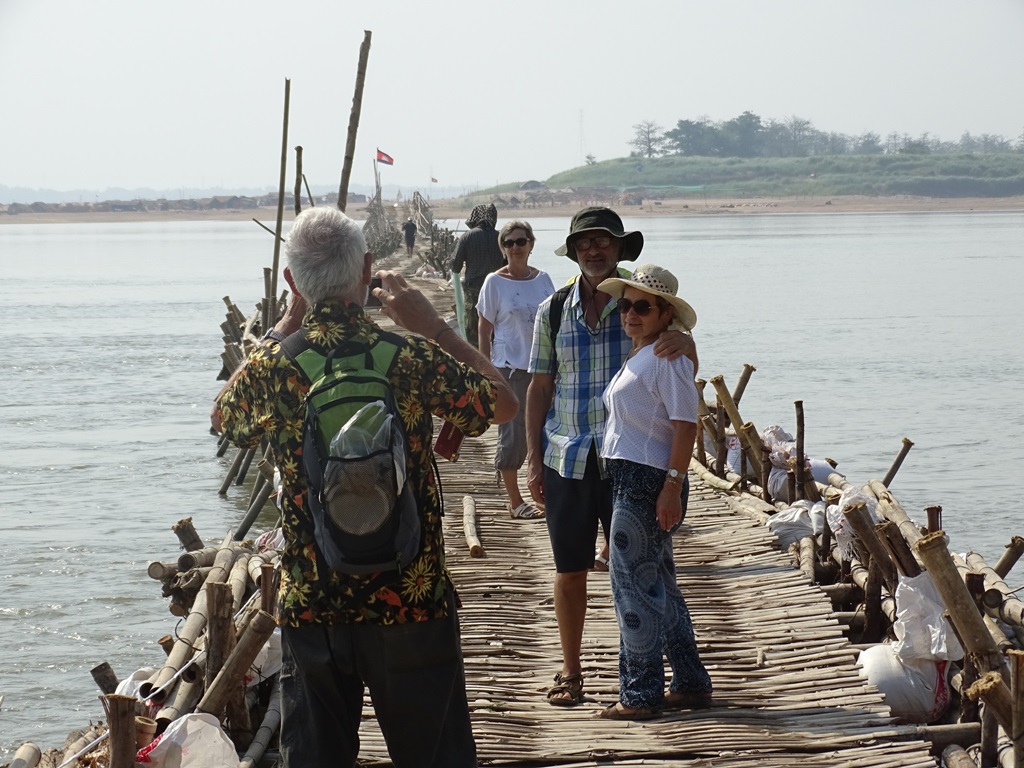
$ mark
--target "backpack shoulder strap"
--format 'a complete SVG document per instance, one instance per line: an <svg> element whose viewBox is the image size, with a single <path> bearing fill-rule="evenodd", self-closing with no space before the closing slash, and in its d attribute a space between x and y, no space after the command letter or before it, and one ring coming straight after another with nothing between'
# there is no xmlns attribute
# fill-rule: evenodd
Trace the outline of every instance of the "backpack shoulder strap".
<svg viewBox="0 0 1024 768"><path fill-rule="evenodd" d="M553 294L549 310L549 331L553 348L560 325L563 312L564 306L572 290L574 282L560 288Z"/></svg>

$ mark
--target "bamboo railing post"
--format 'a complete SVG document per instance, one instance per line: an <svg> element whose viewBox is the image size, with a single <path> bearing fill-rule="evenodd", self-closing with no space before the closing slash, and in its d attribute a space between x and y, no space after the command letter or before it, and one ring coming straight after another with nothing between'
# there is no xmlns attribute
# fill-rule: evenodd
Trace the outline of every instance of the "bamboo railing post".
<svg viewBox="0 0 1024 768"><path fill-rule="evenodd" d="M942 529L942 506L934 505L925 508L927 520L927 527L930 532L934 532Z"/></svg>
<svg viewBox="0 0 1024 768"><path fill-rule="evenodd" d="M1024 651L1013 649L1008 651L1008 657L1010 669L1012 704L1012 727L1008 732L1013 746L1014 768L1024 768Z"/></svg>
<svg viewBox="0 0 1024 768"><path fill-rule="evenodd" d="M241 684L244 675L276 627L276 622L273 617L260 610L253 618L224 663L219 673L198 704L197 709L219 717L227 702L235 685Z"/></svg>
<svg viewBox="0 0 1024 768"><path fill-rule="evenodd" d="M974 699L982 698L986 705L986 709L991 711L1000 726L1010 735L1013 731L1013 699L1010 691L999 672L991 671L985 674L967 690L966 695Z"/></svg>
<svg viewBox="0 0 1024 768"><path fill-rule="evenodd" d="M345 153L338 197L338 207L343 213L346 209L348 190L354 155L358 125L360 117L362 94L372 34L369 30L365 30L363 41L361 45L357 70L356 82L349 122Z"/></svg>
<svg viewBox="0 0 1024 768"><path fill-rule="evenodd" d="M843 508L842 514L850 524L859 541L864 545L870 555L871 562L878 564L880 574L891 594L895 594L896 582L896 570L887 550L882 544L875 532L873 520L864 503L860 502Z"/></svg>
<svg viewBox="0 0 1024 768"><path fill-rule="evenodd" d="M1005 578L1024 552L1024 537L1018 536L1013 536L1011 542L1006 547L1005 551L993 567L993 570L1001 577Z"/></svg>
<svg viewBox="0 0 1024 768"><path fill-rule="evenodd" d="M8 768L34 768L38 765L41 758L41 750L34 742L23 742L17 749L14 754L12 761L8 764Z"/></svg>
<svg viewBox="0 0 1024 768"><path fill-rule="evenodd" d="M118 683L117 677L109 663L103 662L91 670L91 675L102 693L107 695L115 693Z"/></svg>
<svg viewBox="0 0 1024 768"><path fill-rule="evenodd" d="M188 517L180 520L172 526L172 530L178 538L182 548L186 551L201 549L205 546L195 529L192 522L192 518Z"/></svg>
<svg viewBox="0 0 1024 768"><path fill-rule="evenodd" d="M742 443L746 445L751 467L756 476L760 478L761 472L761 448L763 442L754 425L750 421L737 428L737 433L742 435Z"/></svg>
<svg viewBox="0 0 1024 768"><path fill-rule="evenodd" d="M743 370L738 378L736 386L733 391L732 396L734 402L738 405L740 401L752 374L757 369L752 365L748 364L744 364Z"/></svg>
<svg viewBox="0 0 1024 768"><path fill-rule="evenodd" d="M206 653L205 684L208 689L212 684L234 646L234 633L231 588L226 582L216 582L207 585L207 594L209 614L207 624L205 649ZM221 713L214 712L215 716L220 717Z"/></svg>
<svg viewBox="0 0 1024 768"><path fill-rule="evenodd" d="M280 248L282 237L287 155L290 95L290 79L285 78L285 86L281 154L276 225L271 285L268 295L275 298L277 292L277 277L279 269L280 255ZM276 315L268 318L269 324L264 326L264 332L268 331L270 326L277 321ZM271 312L276 314L275 308L271 308Z"/></svg>
<svg viewBox="0 0 1024 768"><path fill-rule="evenodd" d="M268 706L263 718L262 722L246 752L240 761L239 768L255 768L264 754L273 736L278 730L281 720L279 681L276 677L271 692Z"/></svg>
<svg viewBox="0 0 1024 768"><path fill-rule="evenodd" d="M938 531L925 536L915 543L915 548L945 604L967 654L973 657L980 673L999 669L1002 665L1002 657L979 612L973 602L948 550L944 532Z"/></svg>
<svg viewBox="0 0 1024 768"><path fill-rule="evenodd" d="M884 578L882 565L877 559L872 558L868 567L867 581L864 590L864 605L865 621L861 637L861 642L868 643L876 643L881 641L883 635L882 608L882 586Z"/></svg>
<svg viewBox="0 0 1024 768"><path fill-rule="evenodd" d="M716 462L715 469L716 473L720 478L724 478L726 473L727 454L726 441L726 418L724 409L720 401L718 400L715 413L717 434L716 443Z"/></svg>
<svg viewBox="0 0 1024 768"><path fill-rule="evenodd" d="M805 459L804 446L804 417L803 404L802 400L794 401L796 420L796 445L795 468L795 478L797 487L801 498L804 496L804 472L805 468L804 463Z"/></svg>
<svg viewBox="0 0 1024 768"><path fill-rule="evenodd" d="M295 146L296 164L296 169L294 190L293 194L294 200L294 207L295 215L298 216L301 212L302 180L303 180L302 161L302 155L303 149L301 145Z"/></svg>
<svg viewBox="0 0 1024 768"><path fill-rule="evenodd" d="M109 764L110 768L134 768L136 751L135 742L135 726L134 722L136 697L116 694L110 694L102 697L103 706L106 713L109 725Z"/></svg>
<svg viewBox="0 0 1024 768"><path fill-rule="evenodd" d="M755 471L755 476L760 477L761 471L760 460L760 450L761 440L752 423L743 422L731 394L726 387L722 375L711 378L710 382L714 388L737 434L741 439L741 443L745 445L751 468ZM754 437L750 436L752 430Z"/></svg>
<svg viewBox="0 0 1024 768"><path fill-rule="evenodd" d="M905 458L914 444L905 436L902 440L902 445L901 450L883 479L881 483L887 487L890 486Z"/></svg>
<svg viewBox="0 0 1024 768"><path fill-rule="evenodd" d="M908 577L918 576L922 571L906 541L900 533L898 527L889 520L875 525L874 529L879 539L886 549L901 574Z"/></svg>
<svg viewBox="0 0 1024 768"><path fill-rule="evenodd" d="M252 449L247 450L239 449L236 454L218 492L221 495L226 495L227 491L238 472L246 454Z"/></svg>
<svg viewBox="0 0 1024 768"><path fill-rule="evenodd" d="M276 599L276 565L264 562L261 566L261 572L259 586L261 594L260 597L260 605L261 609L271 615L276 615L275 607Z"/></svg>
<svg viewBox="0 0 1024 768"><path fill-rule="evenodd" d="M274 491L272 483L266 483L262 487L259 493L247 510L246 514L234 533L233 537L235 541L242 541L261 512L267 501Z"/></svg>

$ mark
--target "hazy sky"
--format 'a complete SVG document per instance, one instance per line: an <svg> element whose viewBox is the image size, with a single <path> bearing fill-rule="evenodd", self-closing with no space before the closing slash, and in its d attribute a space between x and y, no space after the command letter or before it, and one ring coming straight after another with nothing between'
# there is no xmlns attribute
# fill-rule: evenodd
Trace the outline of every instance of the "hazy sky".
<svg viewBox="0 0 1024 768"><path fill-rule="evenodd" d="M377 147L395 157L395 166L381 169L385 183L426 189L432 175L444 186L471 186L538 178L581 164L587 152L602 160L627 155L633 124L649 118L670 129L681 119L727 120L749 109L765 119L800 116L824 131L922 134L953 140L966 131L1016 138L1024 131L1024 0L702 0L520 0L514 3L459 0L339 0L272 2L268 0L0 0L0 184L62 190L149 187L170 192L179 187L277 187L285 77L291 79L289 146L304 146L304 169L311 184L338 185L363 29L373 31L352 182L372 184L372 158Z"/></svg>

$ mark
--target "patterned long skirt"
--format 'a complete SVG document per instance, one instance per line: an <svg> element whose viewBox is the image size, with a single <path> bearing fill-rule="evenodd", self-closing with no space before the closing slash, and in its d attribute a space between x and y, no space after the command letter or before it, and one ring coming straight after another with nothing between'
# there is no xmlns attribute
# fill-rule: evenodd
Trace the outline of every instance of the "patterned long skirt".
<svg viewBox="0 0 1024 768"><path fill-rule="evenodd" d="M706 693L712 690L711 678L699 658L690 614L677 583L672 547L672 533L661 529L657 522L656 502L665 480L666 472L625 460L608 460L608 466L612 481L614 502L611 528L610 569L611 586L620 632L620 654L619 658L620 700L627 707L660 707L664 700L664 658L668 660L673 675L668 689L673 692ZM681 491L684 519L689 487L686 480Z"/></svg>

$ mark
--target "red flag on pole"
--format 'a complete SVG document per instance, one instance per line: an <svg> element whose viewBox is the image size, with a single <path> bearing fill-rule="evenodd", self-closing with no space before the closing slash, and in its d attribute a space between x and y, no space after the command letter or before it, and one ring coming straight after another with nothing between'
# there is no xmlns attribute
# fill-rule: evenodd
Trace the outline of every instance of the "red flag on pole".
<svg viewBox="0 0 1024 768"><path fill-rule="evenodd" d="M431 182L433 183L437 183L438 181L436 178L432 177L431 178Z"/></svg>
<svg viewBox="0 0 1024 768"><path fill-rule="evenodd" d="M379 148L376 151L376 161L383 164L389 165L393 165L394 161L392 157L386 153L382 152Z"/></svg>

